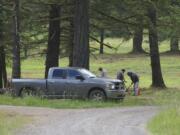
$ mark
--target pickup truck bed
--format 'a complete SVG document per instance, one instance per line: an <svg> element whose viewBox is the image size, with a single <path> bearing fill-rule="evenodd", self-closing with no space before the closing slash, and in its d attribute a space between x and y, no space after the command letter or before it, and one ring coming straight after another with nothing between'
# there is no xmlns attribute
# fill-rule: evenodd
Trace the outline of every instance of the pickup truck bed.
<svg viewBox="0 0 180 135"><path fill-rule="evenodd" d="M46 90L47 88L47 80L45 79L13 79L12 82L13 80L13 84L11 85L15 84L13 87L17 96L20 96L21 92L21 91L23 88L27 88L28 90L28 88L38 90Z"/></svg>

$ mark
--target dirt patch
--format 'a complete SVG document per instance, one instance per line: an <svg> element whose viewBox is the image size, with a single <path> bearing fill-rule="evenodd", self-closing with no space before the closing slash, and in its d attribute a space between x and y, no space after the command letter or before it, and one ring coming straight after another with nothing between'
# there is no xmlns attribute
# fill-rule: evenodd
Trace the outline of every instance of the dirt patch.
<svg viewBox="0 0 180 135"><path fill-rule="evenodd" d="M53 109L42 108L28 107L20 107L4 106L0 106L0 110L6 110L11 111L25 115L35 117L36 121L22 129L17 132L16 135L57 135L61 134L66 135L108 135L120 135L118 134L125 135L147 135L146 126L147 121L153 117L157 113L158 109L155 107L148 106L142 107L130 107L116 108L94 109L59 109L61 110Z"/></svg>

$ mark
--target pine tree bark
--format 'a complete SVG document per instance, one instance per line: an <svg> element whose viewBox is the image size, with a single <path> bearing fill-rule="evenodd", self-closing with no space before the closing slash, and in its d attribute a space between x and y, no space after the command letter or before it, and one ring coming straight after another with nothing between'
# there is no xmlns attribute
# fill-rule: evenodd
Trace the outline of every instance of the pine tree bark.
<svg viewBox="0 0 180 135"><path fill-rule="evenodd" d="M6 64L5 51L3 46L1 46L0 49L1 57L0 55L1 59L0 61L2 64L2 76L3 82L3 86L6 87L7 83L7 77Z"/></svg>
<svg viewBox="0 0 180 135"><path fill-rule="evenodd" d="M180 52L179 47L179 41L178 37L174 36L172 38L171 36L170 45L170 52L175 52L173 53Z"/></svg>
<svg viewBox="0 0 180 135"><path fill-rule="evenodd" d="M136 19L139 25L135 28L133 40L133 48L132 53L144 53L145 52L142 47L143 37L143 22L142 17L137 17Z"/></svg>
<svg viewBox="0 0 180 135"><path fill-rule="evenodd" d="M6 87L5 86L7 82L7 77L6 68L5 55L3 41L3 19L1 15L3 14L2 9L0 6L0 88Z"/></svg>
<svg viewBox="0 0 180 135"><path fill-rule="evenodd" d="M2 60L2 54L1 50L2 46L2 26L3 28L2 23L3 25L2 20L0 17L0 90L3 86L3 77L1 76L3 76L2 63L3 65ZM0 9L0 15L2 15L1 10L3 9Z"/></svg>
<svg viewBox="0 0 180 135"><path fill-rule="evenodd" d="M104 54L104 29L101 29L100 32L100 51L99 52L100 54Z"/></svg>
<svg viewBox="0 0 180 135"><path fill-rule="evenodd" d="M164 88L165 86L161 70L160 58L159 53L158 40L156 21L157 20L156 15L156 8L154 6L150 6L148 9L149 25L149 36L150 52L151 61L152 77L152 87L157 87Z"/></svg>
<svg viewBox="0 0 180 135"><path fill-rule="evenodd" d="M14 7L13 8L14 13L13 14L13 50L12 54L13 52L13 57L12 72L12 78L20 78L21 74L21 69L20 54L20 38L19 34L20 32L19 28L20 24L19 19L19 0L13 0L14 3L13 4Z"/></svg>
<svg viewBox="0 0 180 135"><path fill-rule="evenodd" d="M0 88L6 87L7 83L7 74L6 67L5 54L4 47L2 43L3 41L2 34L0 30Z"/></svg>
<svg viewBox="0 0 180 135"><path fill-rule="evenodd" d="M70 30L69 45L69 66L72 67L73 65L73 55L74 41L74 20L75 14L74 13L75 11L74 6L70 9L72 10L70 11L72 16L69 21L70 21ZM71 0L71 4L73 5L75 5L75 0Z"/></svg>
<svg viewBox="0 0 180 135"><path fill-rule="evenodd" d="M73 65L73 54L74 40L74 24L73 17L70 21L70 27L71 33L70 31L71 35L70 33L69 44L69 66L72 67Z"/></svg>
<svg viewBox="0 0 180 135"><path fill-rule="evenodd" d="M0 88L4 87L3 86L3 73L2 64L2 60L1 51L0 53Z"/></svg>
<svg viewBox="0 0 180 135"><path fill-rule="evenodd" d="M89 0L76 0L75 3L75 10L74 27L74 38L73 55L73 66L78 67L82 67L88 69L89 69L89 16L88 12L89 6Z"/></svg>
<svg viewBox="0 0 180 135"><path fill-rule="evenodd" d="M23 48L24 54L24 58L27 59L28 57L28 50L27 46L24 46Z"/></svg>
<svg viewBox="0 0 180 135"><path fill-rule="evenodd" d="M45 77L46 79L48 75L49 68L54 67L58 67L59 63L59 55L60 39L60 18L61 14L60 16L61 7L58 5L53 4L50 6L49 17L50 21L49 22L49 30L48 43L46 59Z"/></svg>

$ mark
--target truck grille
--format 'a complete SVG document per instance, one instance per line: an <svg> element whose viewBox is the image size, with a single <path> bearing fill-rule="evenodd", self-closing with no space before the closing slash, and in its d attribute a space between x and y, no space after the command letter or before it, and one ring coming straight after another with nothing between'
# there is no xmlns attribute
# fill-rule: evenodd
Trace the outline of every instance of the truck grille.
<svg viewBox="0 0 180 135"><path fill-rule="evenodd" d="M115 84L115 89L119 89L120 85L120 83L118 82L113 83Z"/></svg>
<svg viewBox="0 0 180 135"><path fill-rule="evenodd" d="M122 82L114 82L115 86L115 89L124 89L124 86Z"/></svg>

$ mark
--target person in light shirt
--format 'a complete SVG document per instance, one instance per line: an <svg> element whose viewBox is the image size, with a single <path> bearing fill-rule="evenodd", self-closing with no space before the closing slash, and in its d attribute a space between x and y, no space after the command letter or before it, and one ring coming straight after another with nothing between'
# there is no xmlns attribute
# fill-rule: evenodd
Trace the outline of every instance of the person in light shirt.
<svg viewBox="0 0 180 135"><path fill-rule="evenodd" d="M107 71L101 67L99 69L100 74L99 77L103 78L107 78Z"/></svg>
<svg viewBox="0 0 180 135"><path fill-rule="evenodd" d="M125 69L123 69L117 73L117 78L116 76L117 79L122 81L124 84L126 82L124 77Z"/></svg>

